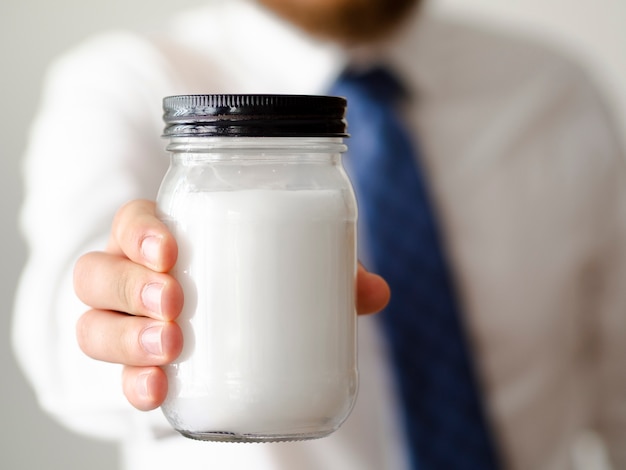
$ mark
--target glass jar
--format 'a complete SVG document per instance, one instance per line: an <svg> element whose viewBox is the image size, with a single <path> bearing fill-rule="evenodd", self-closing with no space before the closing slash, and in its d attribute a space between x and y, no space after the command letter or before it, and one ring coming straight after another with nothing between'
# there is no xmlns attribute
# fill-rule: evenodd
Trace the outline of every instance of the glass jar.
<svg viewBox="0 0 626 470"><path fill-rule="evenodd" d="M319 438L336 430L349 415L357 394L355 286L356 270L356 205L353 191L342 165L345 100L336 97L269 95L190 95L164 98L165 136L169 138L170 165L157 196L157 211L177 240L179 252L173 275L182 285L185 297L183 312L177 320L183 331L184 349L176 361L165 367L170 389L162 410L173 427L187 437L204 440L259 442Z"/></svg>

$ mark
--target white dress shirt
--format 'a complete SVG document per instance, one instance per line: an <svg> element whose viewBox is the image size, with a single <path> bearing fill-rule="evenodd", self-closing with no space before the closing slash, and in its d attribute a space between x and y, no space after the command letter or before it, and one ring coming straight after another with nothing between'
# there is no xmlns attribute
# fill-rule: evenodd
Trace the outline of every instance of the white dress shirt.
<svg viewBox="0 0 626 470"><path fill-rule="evenodd" d="M383 338L379 334L375 315L359 319L360 392L356 408L344 426L326 439L296 443L245 445L195 442L176 435L158 410L146 414L133 409L121 394L120 366L93 361L78 351L74 323L86 308L73 295L72 270L75 259L86 251L104 248L114 212L131 198L154 198L168 163L162 138L161 100L165 95L192 93L290 93L323 94L347 63L383 61L396 70L414 98L404 111L417 136L457 280L489 413L508 469L559 470L571 469L571 447L582 431L593 426L604 438L617 469L626 467L626 173L621 149L603 105L584 73L569 61L534 44L417 14L391 40L352 51L307 37L249 1L213 1L172 21L172 28L158 37L118 32L95 37L59 59L50 70L25 162L26 195L21 224L31 250L17 297L13 335L16 353L44 408L69 427L83 433L120 440L128 469L275 469L400 470L406 467L406 452Z"/></svg>

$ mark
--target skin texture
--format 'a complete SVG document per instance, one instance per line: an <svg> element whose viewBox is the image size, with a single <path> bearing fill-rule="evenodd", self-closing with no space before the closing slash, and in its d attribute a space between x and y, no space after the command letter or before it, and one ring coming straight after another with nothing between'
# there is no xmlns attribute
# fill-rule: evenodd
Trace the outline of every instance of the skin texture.
<svg viewBox="0 0 626 470"><path fill-rule="evenodd" d="M78 344L84 353L97 360L123 364L122 386L129 403L141 410L151 410L161 405L167 395L167 380L161 366L173 361L181 353L183 342L182 333L175 320L181 312L184 300L181 286L168 272L175 264L178 252L176 242L166 227L155 215L155 205L153 201L137 200L124 205L114 218L106 251L86 253L77 261L74 271L74 289L79 298L91 308L78 321L76 331ZM383 279L359 266L356 289L358 314L378 312L387 304L390 294L388 286Z"/></svg>
<svg viewBox="0 0 626 470"><path fill-rule="evenodd" d="M396 28L413 8L419 7L421 0L257 0L263 5L272 10L280 16L306 31L315 36L340 42L349 45L376 40L386 36Z"/></svg>

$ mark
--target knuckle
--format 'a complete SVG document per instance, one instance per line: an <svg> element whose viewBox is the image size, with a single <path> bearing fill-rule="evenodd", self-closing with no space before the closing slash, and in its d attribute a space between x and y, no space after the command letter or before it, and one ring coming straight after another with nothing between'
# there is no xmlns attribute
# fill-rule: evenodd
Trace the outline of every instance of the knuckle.
<svg viewBox="0 0 626 470"><path fill-rule="evenodd" d="M93 345L91 341L90 342L91 334L90 321L93 316L93 311L89 310L79 317L76 323L76 339L79 347L83 353L90 357L95 357L93 349Z"/></svg>
<svg viewBox="0 0 626 470"><path fill-rule="evenodd" d="M128 202L119 209L114 218L112 229L115 237L122 246L123 246L130 242L133 249L136 249L141 236L137 232L133 224L135 220L132 208L133 202Z"/></svg>
<svg viewBox="0 0 626 470"><path fill-rule="evenodd" d="M156 227L154 223L155 215L155 203L147 200L140 199L128 202L120 207L114 218L112 229L113 235L124 252L128 257L136 262L143 262L142 245L143 241L150 235L161 235Z"/></svg>
<svg viewBox="0 0 626 470"><path fill-rule="evenodd" d="M137 286L141 283L136 280L133 270L125 269L116 276L113 281L113 290L116 294L118 301L120 310L125 313L140 313L141 307L140 296L140 292Z"/></svg>
<svg viewBox="0 0 626 470"><path fill-rule="evenodd" d="M92 253L88 253L80 256L75 263L73 269L73 289L80 299L84 301L84 294L85 286L90 277L90 266L92 258Z"/></svg>
<svg viewBox="0 0 626 470"><path fill-rule="evenodd" d="M135 363L142 363L142 357L144 354L140 346L140 342L138 338L139 335L136 329L131 329L126 331L120 338L119 345L119 353L121 358L123 358L121 362L128 364Z"/></svg>
<svg viewBox="0 0 626 470"><path fill-rule="evenodd" d="M127 219L127 213L129 212L132 202L127 202L118 209L114 216L112 223L112 231L115 238L119 240L124 233L125 220Z"/></svg>

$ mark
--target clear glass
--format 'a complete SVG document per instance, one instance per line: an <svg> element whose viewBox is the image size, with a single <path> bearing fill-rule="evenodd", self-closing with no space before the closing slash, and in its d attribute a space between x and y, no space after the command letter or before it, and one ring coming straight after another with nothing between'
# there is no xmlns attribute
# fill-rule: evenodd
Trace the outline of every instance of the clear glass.
<svg viewBox="0 0 626 470"><path fill-rule="evenodd" d="M184 334L184 349L177 361L165 367L169 382L169 393L162 410L173 427L185 436L203 440L259 442L319 438L334 432L347 418L356 399L357 383L355 289L356 267L356 205L353 190L340 162L345 147L341 138L301 138L195 137L170 140L171 163L157 197L158 212L178 241L179 255L173 274L182 284L185 296L184 310L178 320Z"/></svg>

